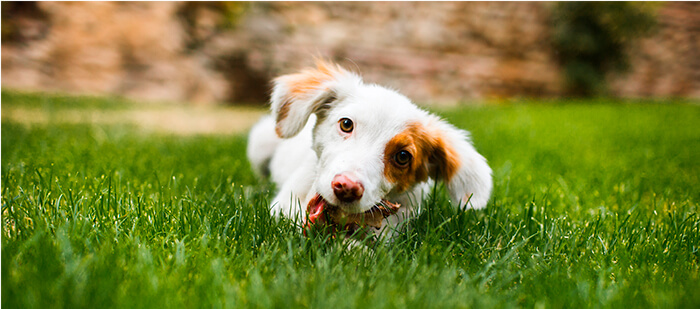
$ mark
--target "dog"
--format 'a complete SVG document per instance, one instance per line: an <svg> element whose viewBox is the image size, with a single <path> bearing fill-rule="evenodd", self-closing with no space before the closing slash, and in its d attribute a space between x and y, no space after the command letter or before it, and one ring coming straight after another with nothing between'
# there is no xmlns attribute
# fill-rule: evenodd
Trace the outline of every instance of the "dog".
<svg viewBox="0 0 700 309"><path fill-rule="evenodd" d="M455 207L479 209L486 207L492 188L492 172L485 158L477 152L471 143L468 132L457 128L436 116L416 106L406 97L397 92L375 84L365 83L360 76L328 61L318 60L315 67L274 79L271 97L271 114L263 117L252 127L249 137L247 155L252 167L258 175L270 177L279 190L271 205L271 214L309 223L321 222L323 213L341 214L357 226L366 220L377 230L383 225L395 227L401 222L420 212L422 203L436 181L443 181ZM339 219L327 219L338 223Z"/></svg>

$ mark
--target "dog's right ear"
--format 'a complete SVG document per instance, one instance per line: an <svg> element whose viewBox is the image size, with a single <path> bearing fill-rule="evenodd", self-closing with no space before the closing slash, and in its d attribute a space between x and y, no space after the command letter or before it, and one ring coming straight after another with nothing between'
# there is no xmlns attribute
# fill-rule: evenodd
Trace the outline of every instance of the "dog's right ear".
<svg viewBox="0 0 700 309"><path fill-rule="evenodd" d="M318 112L337 99L336 86L348 79L352 79L351 83L361 82L359 77L337 65L318 60L316 69L308 69L299 73L281 76L274 80L274 86L271 98L271 109L276 121L275 131L280 138L290 138L299 133L306 124L310 115Z"/></svg>

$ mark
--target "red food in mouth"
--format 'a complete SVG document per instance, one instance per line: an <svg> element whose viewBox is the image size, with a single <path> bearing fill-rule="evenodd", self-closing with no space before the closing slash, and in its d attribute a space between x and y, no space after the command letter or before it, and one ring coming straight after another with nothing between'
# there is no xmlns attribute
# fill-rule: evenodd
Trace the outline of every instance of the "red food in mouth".
<svg viewBox="0 0 700 309"><path fill-rule="evenodd" d="M383 219L398 212L400 204L394 203L384 200L365 212L359 213L348 213L339 207L329 203L318 194L316 194L307 205L308 221L305 225L306 227L316 224L322 224L330 226L334 229L342 226L344 230L353 230L359 227L369 226L377 229L381 228Z"/></svg>

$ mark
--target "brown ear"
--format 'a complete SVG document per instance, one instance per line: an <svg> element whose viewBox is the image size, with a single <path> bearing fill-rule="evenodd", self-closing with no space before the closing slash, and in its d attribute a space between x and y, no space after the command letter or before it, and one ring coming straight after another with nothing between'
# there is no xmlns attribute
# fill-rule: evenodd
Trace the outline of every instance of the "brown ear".
<svg viewBox="0 0 700 309"><path fill-rule="evenodd" d="M428 139L430 146L429 171L431 176L446 183L449 192L453 201L460 207L467 203L467 207L477 209L485 207L489 199L492 188L492 172L484 157L477 152L471 143L467 132L456 128L436 117L426 124L426 131L430 135Z"/></svg>
<svg viewBox="0 0 700 309"><path fill-rule="evenodd" d="M299 73L281 76L275 79L273 91L271 98L271 109L276 122L275 131L280 138L287 138L295 136L305 125L310 115L318 111L323 105L335 100L335 95L333 88L343 76L353 75L339 66L318 60L316 69L308 69Z"/></svg>
<svg viewBox="0 0 700 309"><path fill-rule="evenodd" d="M449 182L457 172L460 166L459 156L451 145L445 141L444 137L438 135L433 141L432 147L433 147L429 161L430 163L430 167L429 171L432 176L442 181Z"/></svg>

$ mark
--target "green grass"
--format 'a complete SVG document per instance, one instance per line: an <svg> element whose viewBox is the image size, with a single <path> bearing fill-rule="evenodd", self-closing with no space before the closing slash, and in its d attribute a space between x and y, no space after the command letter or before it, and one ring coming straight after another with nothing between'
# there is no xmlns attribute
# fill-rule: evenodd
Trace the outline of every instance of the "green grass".
<svg viewBox="0 0 700 309"><path fill-rule="evenodd" d="M430 209L410 223L411 228L391 243L368 249L347 246L339 240L302 236L291 223L270 218L267 207L274 193L273 186L254 177L245 158L245 136L179 136L140 132L135 127L51 123L29 126L2 120L2 306L8 308L131 308L202 307L429 308L505 307L700 308L700 219L697 212L700 195L700 106L675 102L629 104L601 100L590 102L559 102L477 106L437 111L457 126L471 130L476 147L487 157L494 171L494 194L486 210L461 212L452 209L442 189L430 198ZM59 97L39 94L24 94L2 90L2 107L39 104L46 109L65 105L105 109L109 100Z"/></svg>

